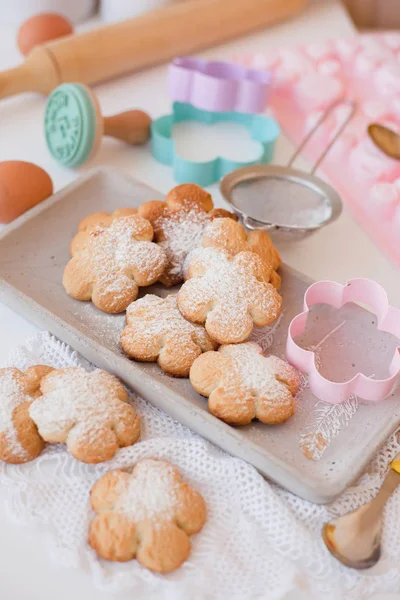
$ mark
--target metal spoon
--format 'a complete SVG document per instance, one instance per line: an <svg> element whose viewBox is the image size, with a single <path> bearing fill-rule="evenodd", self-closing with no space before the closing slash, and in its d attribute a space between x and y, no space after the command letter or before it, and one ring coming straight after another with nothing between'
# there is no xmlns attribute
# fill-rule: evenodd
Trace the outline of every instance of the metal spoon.
<svg viewBox="0 0 400 600"><path fill-rule="evenodd" d="M368 135L377 147L388 156L394 159L400 160L400 135L385 126L374 123L368 126Z"/></svg>
<svg viewBox="0 0 400 600"><path fill-rule="evenodd" d="M390 464L390 469L376 497L371 501L358 509L325 524L322 534L324 542L331 554L343 564L354 569L361 569L370 568L378 562L381 552L381 530L383 509L386 502L400 482L400 452Z"/></svg>

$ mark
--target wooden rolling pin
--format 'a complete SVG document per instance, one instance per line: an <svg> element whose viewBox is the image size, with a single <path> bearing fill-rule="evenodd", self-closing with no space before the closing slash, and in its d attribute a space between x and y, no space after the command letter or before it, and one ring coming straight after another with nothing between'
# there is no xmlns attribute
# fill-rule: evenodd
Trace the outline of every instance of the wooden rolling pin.
<svg viewBox="0 0 400 600"><path fill-rule="evenodd" d="M22 65L0 74L0 98L28 91L48 93L61 83L74 81L89 84L93 84L166 61L178 55L185 54L217 44L294 15L306 6L309 0L186 0L123 22L101 27L81 34L68 36L34 48Z"/></svg>

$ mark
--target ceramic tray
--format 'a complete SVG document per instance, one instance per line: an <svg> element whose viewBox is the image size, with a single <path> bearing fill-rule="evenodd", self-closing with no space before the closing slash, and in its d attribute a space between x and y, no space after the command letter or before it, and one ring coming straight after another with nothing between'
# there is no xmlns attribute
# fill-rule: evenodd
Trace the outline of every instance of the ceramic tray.
<svg viewBox="0 0 400 600"><path fill-rule="evenodd" d="M81 303L67 296L61 283L63 269L69 257L69 243L75 233L80 219L92 212L136 205L163 195L110 169L103 168L90 172L13 223L0 235L0 300L71 345L93 363L114 373L139 394L174 418L230 453L251 463L264 475L304 498L319 503L329 502L344 490L365 466L377 448L400 423L400 394L396 391L391 398L377 405L360 405L355 397L337 408L318 402L309 391L303 378L303 390L298 396L295 416L284 425L272 427L257 423L241 428L234 428L218 420L207 411L207 402L193 390L188 381L167 377L156 365L130 362L119 349L119 335L124 323L124 316L112 316L101 313L90 303ZM349 305L338 311L322 305L315 308L302 341L305 345L316 347L323 371L329 366L329 375L338 379L349 377L357 369L375 377L384 374L396 344L390 335L377 332L373 315L354 305ZM253 336L265 349L281 356L284 352L288 322L301 310L304 291L311 282L303 275L283 265L282 269L284 310L275 326L258 330ZM164 295L171 292L160 286L147 290Z"/></svg>

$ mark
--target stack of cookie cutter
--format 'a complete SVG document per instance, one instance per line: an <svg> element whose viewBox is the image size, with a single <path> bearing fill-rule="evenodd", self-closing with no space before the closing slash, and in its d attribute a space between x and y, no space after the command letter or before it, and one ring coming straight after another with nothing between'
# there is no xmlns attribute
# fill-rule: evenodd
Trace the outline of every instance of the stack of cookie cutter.
<svg viewBox="0 0 400 600"><path fill-rule="evenodd" d="M202 110L214 112L222 112L233 111L254 114L263 112L267 105L272 78L269 72L256 70L225 62L212 62L193 57L183 57L174 59L169 68L168 79L168 89L170 97L174 101L190 104Z"/></svg>
<svg viewBox="0 0 400 600"><path fill-rule="evenodd" d="M159 118L152 123L151 130L152 154L161 163L172 166L175 180L179 183L194 183L204 187L218 181L224 176L238 168L271 161L273 156L275 142L279 134L279 127L275 121L267 117L234 112L210 112L199 109L189 104L176 103L173 106L173 113ZM260 142L261 148L260 153L256 161L240 162L222 157L218 157L210 161L204 162L190 161L178 155L175 150L175 143L172 137L172 130L174 125L184 121L196 121L210 125L215 123L227 121L242 125L247 128L252 138Z"/></svg>
<svg viewBox="0 0 400 600"><path fill-rule="evenodd" d="M400 310L390 306L386 292L379 284L372 280L357 278L349 281L344 286L338 283L330 281L324 281L316 282L307 289L304 298L304 312L294 317L289 326L286 350L286 357L292 365L309 376L309 387L313 394L319 399L328 403L335 404L345 401L352 393L362 399L374 402L383 401L392 391L397 377L400 372L400 345L396 349L389 367L389 377L385 379L373 379L359 372L350 380L343 382L334 382L327 379L320 374L316 365L314 352L302 348L294 341L295 337L301 335L305 330L307 320L311 306L317 304L328 304L338 309L350 302L359 303L370 306L377 318L378 330L392 334L400 340Z"/></svg>
<svg viewBox="0 0 400 600"><path fill-rule="evenodd" d="M178 183L192 182L202 186L206 186L218 181L228 173L239 168L272 161L276 139L280 132L278 124L270 117L254 114L265 109L271 79L268 73L243 68L229 63L211 62L189 57L174 59L170 67L168 85L170 96L174 101L172 114L165 115L153 121L151 129L152 153L157 160L173 167L174 177ZM247 128L251 137L260 143L261 147L258 157L251 161L236 161L221 157L205 162L189 161L177 155L172 134L173 125L185 121L196 121L210 125L215 123L227 121L242 125Z"/></svg>

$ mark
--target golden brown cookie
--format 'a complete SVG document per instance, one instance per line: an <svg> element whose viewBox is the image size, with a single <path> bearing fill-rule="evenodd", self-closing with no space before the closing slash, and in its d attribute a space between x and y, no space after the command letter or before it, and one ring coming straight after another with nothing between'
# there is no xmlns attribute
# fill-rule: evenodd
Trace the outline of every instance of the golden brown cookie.
<svg viewBox="0 0 400 600"><path fill-rule="evenodd" d="M99 556L107 560L124 562L135 558L145 567L156 572L167 573L176 569L188 558L191 549L190 536L201 531L206 519L206 507L202 496L182 480L178 470L167 461L151 458L139 460L130 473L118 470L107 473L93 486L91 493L91 507L97 514L89 528L89 543Z"/></svg>
<svg viewBox="0 0 400 600"><path fill-rule="evenodd" d="M214 219L222 217L236 219L236 216L223 209L213 209L212 199L210 194L195 184L183 184L170 191L165 202L159 201L153 201L143 204L139 209L140 214L152 222L154 229L154 239L166 252L169 263L167 269L160 278L161 283L170 286L183 282L183 268L184 262L189 252L201 245L203 233L207 224Z"/></svg>
<svg viewBox="0 0 400 600"><path fill-rule="evenodd" d="M209 411L218 418L230 424L245 425L256 419L268 424L280 424L289 419L294 413L294 405L293 396L297 393L299 386L299 378L296 370L284 361L273 355L267 357L263 356L261 347L253 341L241 344L221 346L218 352L207 352L195 360L190 371L190 381L197 392L209 398L208 403Z"/></svg>
<svg viewBox="0 0 400 600"><path fill-rule="evenodd" d="M89 231L98 227L108 227L114 219L133 215L138 213L137 209L131 208L126 208L124 209L118 209L112 213L102 212L93 213L81 220L78 226L78 233L71 242L70 247L70 253L73 257L82 247L85 247L87 240L87 235L80 235L81 233Z"/></svg>
<svg viewBox="0 0 400 600"><path fill-rule="evenodd" d="M152 200L154 201L149 201L141 205L138 210L139 214L144 218L145 218L151 222L154 229L154 225L158 218L163 215L164 211L167 207L166 202L157 200Z"/></svg>
<svg viewBox="0 0 400 600"><path fill-rule="evenodd" d="M196 323L205 323L206 330L213 340L221 344L239 343L245 341L250 335L254 326L264 326L274 321L280 314L282 299L273 286L269 284L271 269L258 255L252 252L241 252L233 257L229 252L212 248L200 248L191 253L187 268L187 280L178 292L178 307L185 318Z"/></svg>
<svg viewBox="0 0 400 600"><path fill-rule="evenodd" d="M207 224L202 240L203 247L207 247L222 248L229 251L234 255L243 251L251 251L257 254L268 264L272 267L271 277L270 281L278 290L280 286L280 277L276 271L282 263L278 252L274 246L270 237L266 231L251 231L247 232L241 224L230 219L223 218L217 219Z"/></svg>
<svg viewBox="0 0 400 600"><path fill-rule="evenodd" d="M188 183L190 184L182 184L175 187L169 192L166 198L166 203L171 210L176 210L184 206L189 202L194 205L201 207L204 211L209 212L214 208L211 194L199 186L194 184Z"/></svg>
<svg viewBox="0 0 400 600"><path fill-rule="evenodd" d="M78 226L78 231L86 231L91 228L99 226L102 227L109 226L114 219L133 215L138 213L137 209L133 208L125 208L121 209L116 209L113 213L103 212L92 213L81 220Z"/></svg>
<svg viewBox="0 0 400 600"><path fill-rule="evenodd" d="M36 425L42 438L47 442L66 443L68 451L77 459L86 463L99 463L111 459L120 447L130 446L138 439L140 432L139 419L131 405L127 402L128 395L123 385L117 378L106 372L98 369L90 373L81 368L72 367L63 369L54 370L42 380L40 385L42 396L31 404L29 411L30 417Z"/></svg>
<svg viewBox="0 0 400 600"><path fill-rule="evenodd" d="M91 227L78 233L71 245L73 256L65 268L63 279L63 284L68 294L77 300L86 301L92 300L96 307L107 313L119 313L124 311L130 303L137 298L139 287L151 285L157 281L166 268L167 258L162 248L153 242L153 229L151 223L138 214L113 219L109 225Z"/></svg>
<svg viewBox="0 0 400 600"><path fill-rule="evenodd" d="M141 205L138 210L140 215L149 220L155 226L156 221L161 217L168 217L170 213L186 209L190 206L197 209L202 212L209 212L213 210L213 204L211 195L200 187L194 184L182 184L172 189L168 194L164 202L159 200L150 201Z"/></svg>
<svg viewBox="0 0 400 600"><path fill-rule="evenodd" d="M0 459L8 463L19 464L27 462L39 456L44 446L44 442L39 433L29 414L29 408L34 399L40 396L40 383L42 378L51 371L51 367L37 365L30 368L24 373L15 368L0 369Z"/></svg>
<svg viewBox="0 0 400 600"><path fill-rule="evenodd" d="M137 300L128 307L126 315L127 324L121 335L121 347L129 357L139 361L153 362L157 361L160 367L168 374L180 377L188 377L190 368L193 362L201 353L214 349L217 345L211 339L205 330L204 326L189 322L182 316L177 306L177 295L170 295L164 299L153 295L146 295L144 298Z"/></svg>

